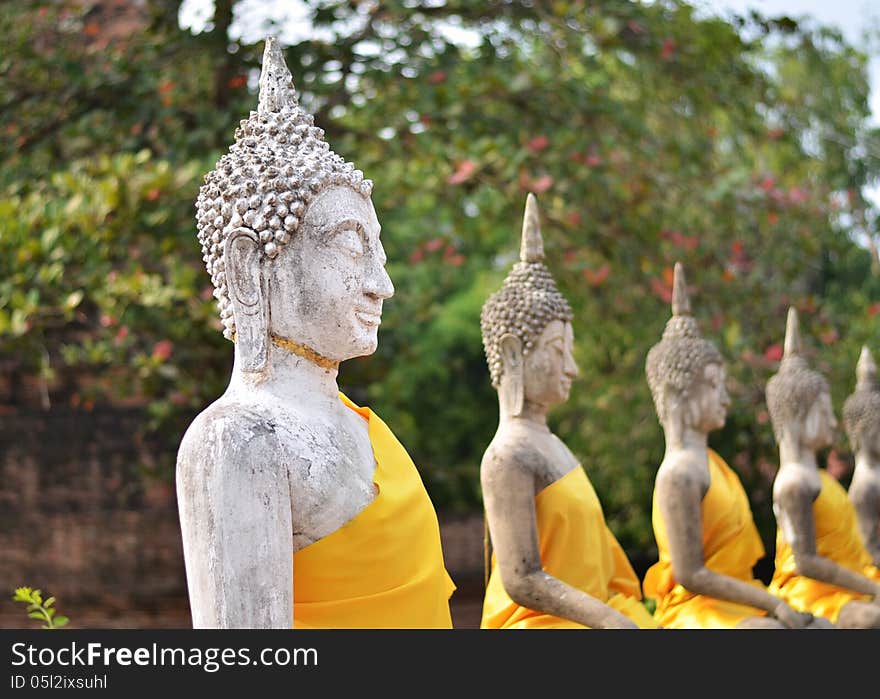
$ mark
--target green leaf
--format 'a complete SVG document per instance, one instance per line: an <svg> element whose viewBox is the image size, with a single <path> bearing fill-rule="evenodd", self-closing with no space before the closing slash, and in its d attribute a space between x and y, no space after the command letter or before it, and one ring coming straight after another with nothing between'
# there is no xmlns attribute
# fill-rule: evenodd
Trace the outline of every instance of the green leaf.
<svg viewBox="0 0 880 699"><path fill-rule="evenodd" d="M40 612L32 612L28 614L29 619L30 618L40 620L45 620L46 618L44 614Z"/></svg>
<svg viewBox="0 0 880 699"><path fill-rule="evenodd" d="M62 615L58 615L54 620L54 626L57 628L63 627L69 623L68 617Z"/></svg>
<svg viewBox="0 0 880 699"><path fill-rule="evenodd" d="M50 597L44 602L43 607L48 608L52 606L56 599L53 595L52 597Z"/></svg>
<svg viewBox="0 0 880 699"><path fill-rule="evenodd" d="M64 308L69 311L75 309L82 301L85 293L81 290L77 290L69 294L66 298L64 302Z"/></svg>
<svg viewBox="0 0 880 699"><path fill-rule="evenodd" d="M15 589L13 600L16 601L30 601L31 588L27 587L21 587Z"/></svg>

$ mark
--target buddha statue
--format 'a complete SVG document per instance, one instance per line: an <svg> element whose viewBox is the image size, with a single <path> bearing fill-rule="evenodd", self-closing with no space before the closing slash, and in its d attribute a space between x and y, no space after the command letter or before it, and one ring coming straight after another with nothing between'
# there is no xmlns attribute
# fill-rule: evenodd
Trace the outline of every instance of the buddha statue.
<svg viewBox="0 0 880 699"><path fill-rule="evenodd" d="M701 336L696 319L692 316L683 267L675 264L671 315L660 342L649 350L646 361L646 376L665 439L665 453L656 475L652 511L652 521L660 559L646 572L644 594L657 600L655 619L666 628L801 628L816 624L811 614L798 612L754 578L753 567L766 553L756 526L746 493L737 475L708 444L708 434L724 426L729 403L724 360L714 344Z"/></svg>
<svg viewBox="0 0 880 699"><path fill-rule="evenodd" d="M369 408L357 406L336 387L339 362L375 352L383 304L393 293L368 179L329 148L312 117L300 108L279 44L270 37L265 45L257 111L241 122L234 144L206 177L197 199L197 223L204 259L213 283L226 338L234 342L234 362L228 389L192 422L181 442L177 464L177 493L193 626L229 628L452 627L448 601L454 587L444 567L437 516L414 464L385 423Z"/></svg>
<svg viewBox="0 0 880 699"><path fill-rule="evenodd" d="M857 382L855 392L846 399L843 409L844 425L855 455L855 468L848 492L849 499L856 511L859 529L874 566L880 567L880 384L877 379L877 367L868 348L863 346L856 368Z"/></svg>
<svg viewBox="0 0 880 699"><path fill-rule="evenodd" d="M481 461L481 481L488 527L494 549L480 628L632 628L657 626L641 601L640 583L622 549L606 524L600 502L583 468L569 449L547 426L548 410L566 401L578 371L573 355L572 311L543 261L544 255L535 196L527 195L520 257L498 291L488 298L481 312L481 330L492 382L499 394L500 424Z"/></svg>
<svg viewBox="0 0 880 699"><path fill-rule="evenodd" d="M828 383L822 375L809 367L802 354L797 311L791 307L788 312L783 358L779 370L766 385L766 399L780 455L780 465L773 484L773 506L777 522L775 570L770 588L795 607L828 618L842 628L880 628L880 570L873 566L858 528L858 518L845 490L836 479L818 466L816 452L831 444L836 425Z"/></svg>

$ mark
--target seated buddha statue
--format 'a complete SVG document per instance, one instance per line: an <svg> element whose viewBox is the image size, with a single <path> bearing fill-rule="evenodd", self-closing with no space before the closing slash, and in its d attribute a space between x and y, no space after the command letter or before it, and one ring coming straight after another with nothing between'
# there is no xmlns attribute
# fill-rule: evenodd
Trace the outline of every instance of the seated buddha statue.
<svg viewBox="0 0 880 699"><path fill-rule="evenodd" d="M856 511L841 484L826 471L818 466L816 452L830 445L836 425L828 383L820 373L810 368L802 355L797 311L791 307L788 312L783 358L779 370L766 385L766 399L780 455L780 465L773 484L773 506L777 522L775 569L770 588L795 607L828 618L842 628L880 628L880 571L873 565L859 530Z"/></svg>
<svg viewBox="0 0 880 699"><path fill-rule="evenodd" d="M877 379L877 367L868 348L863 346L856 370L857 382L855 392L846 399L843 409L844 424L855 455L855 468L848 492L849 499L855 509L860 532L874 566L880 567L880 384Z"/></svg>
<svg viewBox="0 0 880 699"><path fill-rule="evenodd" d="M566 445L547 427L548 410L566 401L578 371L573 355L572 311L543 261L544 255L535 196L528 194L523 225L520 257L498 291L487 300L481 312L481 330L492 382L498 392L500 415L498 428L481 461L481 482L488 527L494 551L482 612L481 628L651 628L657 626L641 601L640 584L624 552L606 524L601 504L584 469Z"/></svg>
<svg viewBox="0 0 880 699"><path fill-rule="evenodd" d="M197 222L203 257L215 288L225 337L234 342L234 361L228 389L193 420L179 447L176 484L190 604L194 627L227 628L452 627L448 600L454 587L444 566L437 516L415 466L388 426L370 408L358 406L338 391L339 362L375 352L383 302L393 295L369 180L330 149L310 115L300 108L280 47L272 38L265 41L258 109L241 122L235 142L207 176L197 198Z"/></svg>
<svg viewBox="0 0 880 699"><path fill-rule="evenodd" d="M647 572L644 583L645 596L656 599L655 619L666 628L802 628L815 623L811 614L799 612L773 594L753 574L753 567L766 553L753 518L748 497L738 477L717 452L708 447L708 433L723 427L730 400L727 392L724 360L714 344L701 336L696 319L692 315L683 268L678 262L674 268L672 315L665 328L661 341L650 349L646 362L646 375L665 440L665 453L656 475L652 511L652 521L660 558Z"/></svg>

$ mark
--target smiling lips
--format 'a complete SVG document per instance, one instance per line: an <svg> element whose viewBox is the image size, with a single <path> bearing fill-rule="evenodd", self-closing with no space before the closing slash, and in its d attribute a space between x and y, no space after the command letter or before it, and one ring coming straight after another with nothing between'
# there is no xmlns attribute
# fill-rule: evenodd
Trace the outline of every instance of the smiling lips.
<svg viewBox="0 0 880 699"><path fill-rule="evenodd" d="M357 309L354 314L357 319L363 324L369 327L375 327L380 325L381 321L381 311L376 311L364 309Z"/></svg>

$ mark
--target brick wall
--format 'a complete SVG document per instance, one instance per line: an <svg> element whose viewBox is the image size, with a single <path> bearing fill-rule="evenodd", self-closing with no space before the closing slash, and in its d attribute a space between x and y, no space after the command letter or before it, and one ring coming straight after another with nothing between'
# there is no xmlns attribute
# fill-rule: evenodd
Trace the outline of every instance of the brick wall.
<svg viewBox="0 0 880 699"><path fill-rule="evenodd" d="M190 624L174 485L148 475L156 453L135 438L143 416L137 408L97 409L91 412L55 407L48 413L35 408L0 412L0 628L31 626L20 606L9 601L15 586L39 587L58 598L61 612L72 618L71 627L184 627ZM482 593L482 516L440 516L446 564L459 586L453 610L457 626L472 626L479 617L478 601Z"/></svg>

